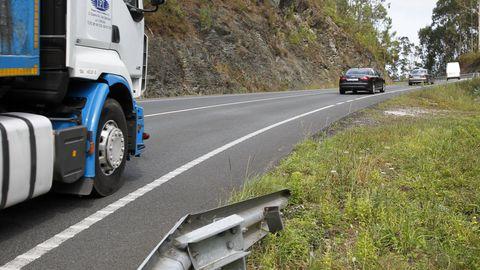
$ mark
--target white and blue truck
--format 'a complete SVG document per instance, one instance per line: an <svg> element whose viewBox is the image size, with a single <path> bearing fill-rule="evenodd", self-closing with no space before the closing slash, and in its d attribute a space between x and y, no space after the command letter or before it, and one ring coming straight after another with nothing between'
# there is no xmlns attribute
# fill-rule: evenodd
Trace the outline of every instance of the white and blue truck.
<svg viewBox="0 0 480 270"><path fill-rule="evenodd" d="M143 0L0 0L0 210L41 195L53 190L64 193L83 195L108 196L117 191L125 181L122 177L127 159L140 156L145 147L143 141L149 136L144 133L143 109L135 102L146 86L148 40L144 33L144 13L157 10L164 0L151 0L152 10L144 10Z"/></svg>

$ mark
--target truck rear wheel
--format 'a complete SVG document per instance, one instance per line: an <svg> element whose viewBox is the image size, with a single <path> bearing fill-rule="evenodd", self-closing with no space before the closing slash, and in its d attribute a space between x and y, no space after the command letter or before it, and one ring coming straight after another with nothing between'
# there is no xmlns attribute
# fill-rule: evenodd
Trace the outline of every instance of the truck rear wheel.
<svg viewBox="0 0 480 270"><path fill-rule="evenodd" d="M94 193L99 196L108 196L119 190L124 183L122 176L124 170L127 157L128 136L125 116L121 106L115 99L107 99L103 108L97 131L96 144L96 174L94 182Z"/></svg>

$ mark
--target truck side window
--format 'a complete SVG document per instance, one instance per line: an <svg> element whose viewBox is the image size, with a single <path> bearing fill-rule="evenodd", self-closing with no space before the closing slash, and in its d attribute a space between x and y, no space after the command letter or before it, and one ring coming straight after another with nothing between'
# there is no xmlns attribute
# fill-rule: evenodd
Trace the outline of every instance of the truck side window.
<svg viewBox="0 0 480 270"><path fill-rule="evenodd" d="M138 0L124 0L125 3L129 5L134 7L138 7Z"/></svg>

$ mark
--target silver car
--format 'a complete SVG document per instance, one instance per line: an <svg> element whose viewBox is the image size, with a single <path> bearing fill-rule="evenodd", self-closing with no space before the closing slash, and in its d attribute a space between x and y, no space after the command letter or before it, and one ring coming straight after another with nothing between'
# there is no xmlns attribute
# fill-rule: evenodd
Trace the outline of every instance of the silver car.
<svg viewBox="0 0 480 270"><path fill-rule="evenodd" d="M416 84L434 84L434 79L433 75L430 74L429 70L425 69L415 69L411 71L409 75L409 84L410 86Z"/></svg>

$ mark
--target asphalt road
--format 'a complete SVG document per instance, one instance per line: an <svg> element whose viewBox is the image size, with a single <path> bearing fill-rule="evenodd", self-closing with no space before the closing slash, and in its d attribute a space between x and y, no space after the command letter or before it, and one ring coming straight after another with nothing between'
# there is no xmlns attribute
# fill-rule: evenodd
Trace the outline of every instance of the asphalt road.
<svg viewBox="0 0 480 270"><path fill-rule="evenodd" d="M295 144L350 113L392 97L421 87L390 86L385 94L367 95L339 95L336 89L271 93L149 100L140 102L145 107L147 131L153 136L147 143L147 152L140 158L136 158L129 162L125 173L126 183L119 193L107 198L95 199L49 194L0 212L0 269L16 269L22 266L26 269L135 269L177 220L186 214L216 207L227 199L232 190L239 188L247 179L267 171L290 152Z"/></svg>

